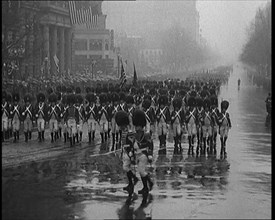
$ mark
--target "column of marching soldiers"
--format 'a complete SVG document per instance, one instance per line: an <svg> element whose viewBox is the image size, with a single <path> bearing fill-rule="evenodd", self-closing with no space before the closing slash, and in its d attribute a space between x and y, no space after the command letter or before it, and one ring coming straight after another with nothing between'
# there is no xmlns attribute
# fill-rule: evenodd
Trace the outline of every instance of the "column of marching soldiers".
<svg viewBox="0 0 275 220"><path fill-rule="evenodd" d="M121 136L121 131L115 120L115 116L118 111L126 111L129 117L128 131L134 131L132 116L136 109L142 110L146 117L146 132L152 134L156 131L160 143L159 154L166 154L166 141L168 132L172 132L174 139L174 154L181 154L183 150L181 145L183 133L187 133L189 146L187 155L207 155L216 155L218 134L220 138L221 147L220 155L226 157L226 142L231 124L228 110L229 102L223 99L218 110L218 97L220 86L228 80L228 70L226 69L214 74L197 74L184 80L148 81L144 81L137 86L126 85L122 88L117 85L108 84L98 85L93 89L88 84L84 93L79 87L59 85L54 90L50 88L36 95L26 94L23 98L17 92L9 93L2 90L2 142L12 137L14 142L18 142L20 126L22 123L24 128L25 143L32 139L33 124L37 124L39 142L43 142L45 138L45 126L48 122L52 143L63 137L64 143L68 143L72 146L82 141L83 133L83 124L87 122L88 132L88 143L94 141L96 135L100 134L102 144L112 137L111 151L120 148Z"/></svg>

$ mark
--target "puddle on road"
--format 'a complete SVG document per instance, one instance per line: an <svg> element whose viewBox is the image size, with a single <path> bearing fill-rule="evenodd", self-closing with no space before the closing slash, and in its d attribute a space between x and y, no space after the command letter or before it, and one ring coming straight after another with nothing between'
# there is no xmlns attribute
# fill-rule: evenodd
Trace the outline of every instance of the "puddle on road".
<svg viewBox="0 0 275 220"><path fill-rule="evenodd" d="M151 216L152 219L191 218L271 218L271 138L270 130L265 129L264 121L258 126L265 111L265 105L262 110L256 110L242 101L253 92L250 102L254 102L253 106L260 104L265 94L249 87L240 89L238 97L230 93L230 86L236 86L233 75L228 85L228 90L222 89L221 94L224 98L230 95L234 99L229 108L233 126L229 133L229 137L227 145L228 156L227 160L221 160L217 157L187 157L188 148L186 136L183 141L183 155L173 155L173 144L168 142L167 156L157 156L158 147L156 142L154 163L149 167L155 184L147 199L136 194L130 199L122 189L127 182L118 153L106 153L108 148L105 144L79 150L75 149L74 154L63 155L52 160L31 163L15 168L2 169L2 215L3 219L123 219L144 219ZM135 187L135 192L143 187L140 180ZM102 152L105 156L91 156ZM220 143L218 138L218 152L220 149Z"/></svg>

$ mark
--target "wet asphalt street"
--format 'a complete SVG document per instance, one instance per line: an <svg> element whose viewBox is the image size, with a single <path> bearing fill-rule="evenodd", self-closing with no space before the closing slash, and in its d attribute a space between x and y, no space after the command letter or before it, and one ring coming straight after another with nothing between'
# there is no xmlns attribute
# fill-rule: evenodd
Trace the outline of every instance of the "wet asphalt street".
<svg viewBox="0 0 275 220"><path fill-rule="evenodd" d="M127 183L118 152L109 154L107 145L82 143L82 147L77 146L69 151L50 160L36 161L14 168L2 168L2 219L9 219L88 219L144 219L148 218L157 219L183 219L197 218L201 219L242 218L271 219L271 129L265 126L266 111L264 102L268 92L251 84L246 77L246 73L240 65L235 65L227 85L222 86L219 98L219 103L223 98L230 102L228 111L231 117L232 125L227 143L227 159L219 159L220 143L218 138L218 157L199 157L187 155L188 146L187 137L183 137L183 155L173 155L173 144L171 139L168 145L167 155L163 157L158 157L158 140L154 141L155 151L153 164L149 167L155 184L153 189L147 197L135 194L130 200L122 188ZM140 180L135 187L135 192L142 188L142 184ZM238 78L241 78L241 85L238 90L237 83Z"/></svg>

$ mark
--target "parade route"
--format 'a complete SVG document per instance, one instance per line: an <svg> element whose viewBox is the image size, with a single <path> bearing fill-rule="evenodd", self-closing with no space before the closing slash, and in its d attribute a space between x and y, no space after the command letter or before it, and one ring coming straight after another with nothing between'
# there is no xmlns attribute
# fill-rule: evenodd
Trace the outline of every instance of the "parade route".
<svg viewBox="0 0 275 220"><path fill-rule="evenodd" d="M127 193L121 189L127 182L120 157L120 151L109 153L110 141L106 144L101 144L99 139L89 145L85 134L82 143L72 148L60 140L53 144L50 143L49 132L45 134L46 139L44 143L38 143L37 134L33 134L33 138L27 145L20 136L20 143L5 143L2 147L2 198L3 204L2 211L7 219L19 219L23 216L27 219L131 219L135 218L170 219L172 212L175 219L192 218L204 219L209 218L240 218L271 219L271 129L265 126L265 103L266 91L253 85L247 80L240 64L234 66L227 85L222 86L218 102L225 99L230 102L229 111L232 122L232 128L229 132L227 147L228 154L227 159L220 159L220 142L218 138L217 157L187 155L188 147L188 142L186 134L182 137L183 154L179 155L173 155L173 139L168 137L166 157L158 155L159 143L155 135L154 144L153 164L147 165L154 181L154 187L147 197L137 194L138 190L142 188L141 180L137 183L134 195L129 199ZM241 78L241 87L237 89L237 79Z"/></svg>

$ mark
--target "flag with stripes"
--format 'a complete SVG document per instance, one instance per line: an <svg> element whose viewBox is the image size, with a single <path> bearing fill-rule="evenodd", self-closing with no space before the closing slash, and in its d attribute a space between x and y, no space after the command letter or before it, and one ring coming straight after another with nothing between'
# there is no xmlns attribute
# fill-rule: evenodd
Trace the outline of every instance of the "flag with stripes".
<svg viewBox="0 0 275 220"><path fill-rule="evenodd" d="M75 1L69 1L69 9L71 21L72 24L85 25L88 29L92 29L97 28L98 22L98 15L93 15L92 12L92 7L88 5L90 3L84 2L77 2L77 5Z"/></svg>
<svg viewBox="0 0 275 220"><path fill-rule="evenodd" d="M54 61L57 68L57 72L59 73L59 60L57 56L56 57L56 53L53 58L54 58Z"/></svg>
<svg viewBox="0 0 275 220"><path fill-rule="evenodd" d="M121 69L120 84L120 88L124 87L123 86L126 82L126 73L125 73L122 61L121 62Z"/></svg>
<svg viewBox="0 0 275 220"><path fill-rule="evenodd" d="M133 86L136 86L137 84L137 73L136 72L135 65L133 62L134 67L134 71L133 82Z"/></svg>

